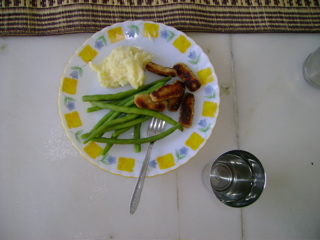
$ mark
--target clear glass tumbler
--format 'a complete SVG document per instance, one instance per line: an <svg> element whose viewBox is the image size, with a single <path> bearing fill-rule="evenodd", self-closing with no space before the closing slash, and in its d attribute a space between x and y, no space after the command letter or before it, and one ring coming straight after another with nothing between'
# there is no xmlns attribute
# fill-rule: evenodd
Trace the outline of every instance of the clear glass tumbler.
<svg viewBox="0 0 320 240"><path fill-rule="evenodd" d="M319 48L308 56L303 65L303 75L306 81L313 86L317 88L320 88L320 46Z"/></svg>

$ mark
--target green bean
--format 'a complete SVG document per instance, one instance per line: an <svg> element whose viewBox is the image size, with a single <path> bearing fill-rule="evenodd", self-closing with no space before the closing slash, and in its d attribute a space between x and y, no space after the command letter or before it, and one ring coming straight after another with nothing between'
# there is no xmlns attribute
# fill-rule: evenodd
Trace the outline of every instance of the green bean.
<svg viewBox="0 0 320 240"><path fill-rule="evenodd" d="M134 125L134 137L135 139L139 139L140 137L140 135L141 123L139 124ZM134 144L134 151L138 153L141 152L141 144Z"/></svg>
<svg viewBox="0 0 320 240"><path fill-rule="evenodd" d="M85 101L92 101L111 100L115 100L122 99L135 94L139 92L147 89L160 82L167 82L172 79L170 78L172 77L166 77L153 82L142 86L136 89L131 89L126 91L120 92L113 94L102 94L90 95L86 95L82 96L82 100Z"/></svg>
<svg viewBox="0 0 320 240"><path fill-rule="evenodd" d="M89 113L97 111L103 109L97 106L94 106L92 107L87 108L87 113Z"/></svg>
<svg viewBox="0 0 320 240"><path fill-rule="evenodd" d="M91 132L98 128L100 126L105 122L108 120L117 118L121 113L114 111L110 110L105 116L99 120L91 130L90 132L86 133L81 135L82 140L83 139L89 136ZM134 96L131 96L124 99L117 104L119 106L133 106L134 104ZM149 89L139 92L139 94L147 94L152 92L165 84L165 82L158 82L158 83L149 88Z"/></svg>
<svg viewBox="0 0 320 240"><path fill-rule="evenodd" d="M141 144L150 142L154 142L163 138L174 132L177 129L181 127L180 123L177 123L167 130L159 134L149 137L145 138L133 139L118 139L99 137L101 138L95 138L91 140L94 142L104 143L121 144Z"/></svg>
<svg viewBox="0 0 320 240"><path fill-rule="evenodd" d="M91 139L98 136L102 136L105 131L107 128L115 125L119 125L126 122L130 121L140 116L137 114L127 114L126 116L108 121L107 121L103 124L93 131L91 133L83 142L84 144L88 143Z"/></svg>
<svg viewBox="0 0 320 240"><path fill-rule="evenodd" d="M115 111L109 111L108 113L104 115L105 116L101 118L90 131L90 132L85 133L81 135L82 140L83 139L89 137L87 136L91 136L89 135L98 128L111 117L114 112Z"/></svg>
<svg viewBox="0 0 320 240"><path fill-rule="evenodd" d="M129 107L136 105L134 103L134 96L130 96L119 103L118 106L122 106ZM147 94L152 92L156 90L160 87L164 85L166 83L164 82L159 82L150 88L144 91L139 92L139 94ZM112 110L108 111L113 113L110 113L109 120L112 119L114 119L121 115L122 113L118 111L117 111Z"/></svg>
<svg viewBox="0 0 320 240"><path fill-rule="evenodd" d="M163 82L160 82L143 91L138 92L138 94L148 94L156 90L165 84L165 82L161 81ZM133 96L130 96L126 98L118 104L116 105L125 106L130 106L134 105L134 99L135 95L131 95Z"/></svg>
<svg viewBox="0 0 320 240"><path fill-rule="evenodd" d="M106 108L107 109L121 112L126 113L130 113L144 115L155 117L165 121L173 125L175 125L177 122L175 120L168 116L159 112L151 110L146 109L136 108L121 106L99 102L93 102L91 103L102 108ZM181 125L179 128L182 132L183 130L182 126Z"/></svg>
<svg viewBox="0 0 320 240"><path fill-rule="evenodd" d="M111 135L114 137L116 137L127 131L133 127L130 127L132 126L120 129L115 130L113 134Z"/></svg>
<svg viewBox="0 0 320 240"><path fill-rule="evenodd" d="M118 136L127 131L132 128L130 127L126 128L119 129L115 131L114 132L111 137L112 138L116 139L117 137L118 139ZM103 156L112 148L113 144L111 143L107 143L102 152L101 155L103 155Z"/></svg>
<svg viewBox="0 0 320 240"><path fill-rule="evenodd" d="M97 111L102 109L102 108L95 106L87 108L87 113L89 113ZM119 100L118 100L107 102L113 104L118 104L123 100L121 99Z"/></svg>
<svg viewBox="0 0 320 240"><path fill-rule="evenodd" d="M115 119L116 117L120 115L121 114L114 115L115 111L110 111L104 115L94 126L90 131L81 135L82 140L83 139L86 138L94 131L98 128L104 123L109 120ZM124 99L127 101L123 101L119 103L119 105L127 103L130 99Z"/></svg>
<svg viewBox="0 0 320 240"><path fill-rule="evenodd" d="M103 156L112 148L113 144L111 143L107 143L103 149L101 153L102 157ZM119 136L113 137L115 136L111 136L112 139L117 139L118 137Z"/></svg>
<svg viewBox="0 0 320 240"><path fill-rule="evenodd" d="M122 101L118 104L116 105L129 107L135 105L134 103L134 99L135 95L131 96L130 96ZM146 90L140 92L137 94L148 94L158 89L166 83L164 82L160 82L151 87Z"/></svg>
<svg viewBox="0 0 320 240"><path fill-rule="evenodd" d="M152 117L148 116L143 116L141 117L140 117L131 121L128 121L124 123L111 126L105 129L105 133L106 132L119 129L130 127L132 127L137 124L142 123L150 119Z"/></svg>

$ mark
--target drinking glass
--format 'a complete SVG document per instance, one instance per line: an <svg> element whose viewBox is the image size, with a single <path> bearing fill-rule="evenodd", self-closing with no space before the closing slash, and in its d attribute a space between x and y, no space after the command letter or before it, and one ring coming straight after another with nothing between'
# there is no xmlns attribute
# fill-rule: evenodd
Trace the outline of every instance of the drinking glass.
<svg viewBox="0 0 320 240"><path fill-rule="evenodd" d="M320 88L320 46L319 48L308 56L305 61L303 65L303 75L306 81L311 85L317 88Z"/></svg>
<svg viewBox="0 0 320 240"><path fill-rule="evenodd" d="M228 206L235 207L244 207L250 205L258 199L266 185L266 174L260 161L255 156L248 152L243 150L232 150L220 155L216 160L212 161L204 168L202 176L205 185L220 201Z"/></svg>

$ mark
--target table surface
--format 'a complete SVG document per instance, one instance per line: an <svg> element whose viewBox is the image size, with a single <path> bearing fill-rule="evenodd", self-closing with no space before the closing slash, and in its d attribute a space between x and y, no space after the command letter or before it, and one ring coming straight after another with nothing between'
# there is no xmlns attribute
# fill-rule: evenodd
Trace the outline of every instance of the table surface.
<svg viewBox="0 0 320 240"><path fill-rule="evenodd" d="M64 67L73 53L91 34L79 34L43 37L14 37L0 38L0 110L1 114L0 135L0 213L0 239L26 240L43 239L216 239L320 239L320 184L320 130L319 126L320 112L320 90L312 87L303 80L302 65L306 57L320 45L320 34L228 34L186 33L199 44L208 55L214 66L218 77L221 101L219 117L215 128L206 145L192 160L173 172L146 179L142 197L137 213L129 215L129 203L136 179L117 176L99 169L88 162L75 150L62 129L58 113L57 99L60 80ZM205 188L201 176L203 167L223 153L235 149L247 150L259 158L266 170L268 179L266 188L257 202L243 209L227 207Z"/></svg>

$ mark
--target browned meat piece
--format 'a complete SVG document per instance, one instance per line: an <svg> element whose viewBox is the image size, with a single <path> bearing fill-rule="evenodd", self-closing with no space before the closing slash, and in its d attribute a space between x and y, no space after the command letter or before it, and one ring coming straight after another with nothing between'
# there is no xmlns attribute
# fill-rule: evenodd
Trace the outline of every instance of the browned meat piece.
<svg viewBox="0 0 320 240"><path fill-rule="evenodd" d="M196 91L197 90L201 87L201 82L189 68L186 64L182 63L178 63L173 66L181 80L185 83L187 88L192 92Z"/></svg>
<svg viewBox="0 0 320 240"><path fill-rule="evenodd" d="M168 110L172 112L176 112L179 108L184 95L183 94L179 97L173 98L168 100ZM177 80L174 82L177 82L183 86L185 90L184 83L181 81Z"/></svg>
<svg viewBox="0 0 320 240"><path fill-rule="evenodd" d="M146 65L146 69L149 71L154 73L158 75L165 76L169 76L173 77L177 76L177 74L176 70L172 68L166 67L156 64L152 62L150 62Z"/></svg>
<svg viewBox="0 0 320 240"><path fill-rule="evenodd" d="M194 105L195 99L193 94L191 93L185 93L183 99L181 103L180 110L180 114L179 121L182 126L186 128L188 128L192 126L192 124L194 113Z"/></svg>
<svg viewBox="0 0 320 240"><path fill-rule="evenodd" d="M174 98L168 100L168 110L172 112L176 112L179 108L181 104L183 98L183 94L182 96Z"/></svg>
<svg viewBox="0 0 320 240"><path fill-rule="evenodd" d="M164 111L167 106L167 101L155 102L152 101L149 94L138 94L136 95L135 96L134 101L137 107L145 109L153 110L161 112Z"/></svg>
<svg viewBox="0 0 320 240"><path fill-rule="evenodd" d="M165 85L161 87L157 90L151 93L150 96L152 100L152 101L157 102L174 98L178 97L184 94L185 89L185 85L180 81L173 82L175 83Z"/></svg>

